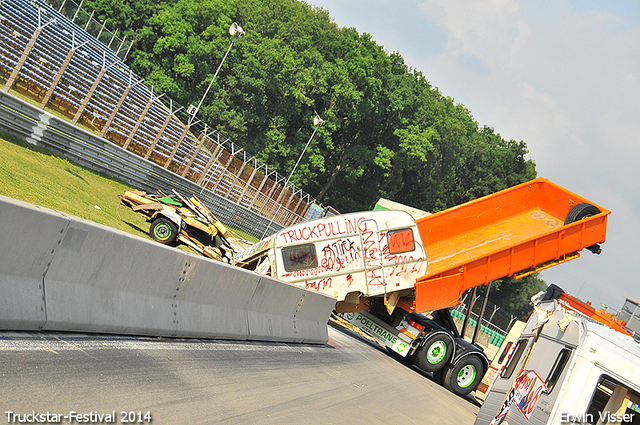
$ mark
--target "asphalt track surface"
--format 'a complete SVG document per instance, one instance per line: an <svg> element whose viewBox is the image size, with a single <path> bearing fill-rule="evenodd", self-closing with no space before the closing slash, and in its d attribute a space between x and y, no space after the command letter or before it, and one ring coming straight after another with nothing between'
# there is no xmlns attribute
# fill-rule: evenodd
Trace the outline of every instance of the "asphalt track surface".
<svg viewBox="0 0 640 425"><path fill-rule="evenodd" d="M39 423L18 421L33 418L19 415L36 414L39 420L48 414L62 423L70 423L67 418L73 412L88 423L125 423L121 412L133 412L135 419L132 423L149 423L144 418L148 411L154 424L419 424L458 425L473 424L479 408L471 396L464 398L456 396L434 383L428 375L401 364L391 358L376 344L346 329L330 325L328 345L305 345L281 343L170 339L42 332L0 332L0 423ZM113 422L106 422L106 415L100 421L98 415L113 414ZM134 417L126 413L125 419Z"/></svg>

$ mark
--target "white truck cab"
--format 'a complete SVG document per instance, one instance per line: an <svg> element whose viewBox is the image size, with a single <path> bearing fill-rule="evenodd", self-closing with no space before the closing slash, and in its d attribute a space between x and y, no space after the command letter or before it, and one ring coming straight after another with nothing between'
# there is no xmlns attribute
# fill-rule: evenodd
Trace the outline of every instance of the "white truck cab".
<svg viewBox="0 0 640 425"><path fill-rule="evenodd" d="M334 216L305 222L286 228L254 245L249 249L235 254L235 260L241 267L332 296L345 308L358 306L364 297L388 297L397 300L402 291L413 291L416 279L425 274L427 265L425 252L415 220L408 212L394 210L390 211L368 211Z"/></svg>
<svg viewBox="0 0 640 425"><path fill-rule="evenodd" d="M536 424L640 424L640 345L631 337L616 331L581 314L567 310L555 300L547 300L538 304L491 387L477 416L476 425L503 424L515 425Z"/></svg>

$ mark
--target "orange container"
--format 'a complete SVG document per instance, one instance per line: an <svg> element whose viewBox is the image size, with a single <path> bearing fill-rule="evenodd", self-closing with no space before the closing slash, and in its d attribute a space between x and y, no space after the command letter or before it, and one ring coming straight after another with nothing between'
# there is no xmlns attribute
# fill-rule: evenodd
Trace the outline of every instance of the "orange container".
<svg viewBox="0 0 640 425"><path fill-rule="evenodd" d="M506 276L521 277L578 257L581 249L605 242L607 219L609 211L543 178L539 178L531 181L417 220L418 226L428 259L427 274L416 282L415 298L411 304L401 303L402 308L423 312L450 307L459 303L461 296L466 290ZM589 203L599 208L601 212L564 226L565 218L573 206L584 202Z"/></svg>

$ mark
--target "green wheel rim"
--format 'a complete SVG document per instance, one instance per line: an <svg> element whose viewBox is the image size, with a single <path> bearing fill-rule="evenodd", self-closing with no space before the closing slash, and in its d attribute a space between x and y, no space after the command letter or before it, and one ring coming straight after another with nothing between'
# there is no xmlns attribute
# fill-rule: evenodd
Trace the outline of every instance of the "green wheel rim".
<svg viewBox="0 0 640 425"><path fill-rule="evenodd" d="M431 344L427 352L427 361L431 364L437 364L441 362L445 358L447 350L446 342L439 340Z"/></svg>
<svg viewBox="0 0 640 425"><path fill-rule="evenodd" d="M466 388L470 386L475 380L476 376L476 367L470 364L463 367L459 372L457 376L457 383L460 388Z"/></svg>
<svg viewBox="0 0 640 425"><path fill-rule="evenodd" d="M165 223L161 223L154 228L154 234L157 239L163 241L168 239L171 237L172 231L171 227L167 224Z"/></svg>

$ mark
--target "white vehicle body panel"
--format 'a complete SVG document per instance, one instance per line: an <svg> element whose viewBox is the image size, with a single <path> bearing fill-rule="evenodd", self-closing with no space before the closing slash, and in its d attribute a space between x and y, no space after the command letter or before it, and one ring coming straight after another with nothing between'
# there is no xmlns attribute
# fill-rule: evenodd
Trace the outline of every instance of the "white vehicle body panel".
<svg viewBox="0 0 640 425"><path fill-rule="evenodd" d="M235 255L236 262L246 263L267 257L270 263L270 274L278 279L335 297L339 301L344 301L348 294L355 293L369 297L413 288L416 280L425 274L427 265L425 252L415 220L407 213L402 211L369 211L335 216L301 223L287 228L261 241L249 249Z"/></svg>
<svg viewBox="0 0 640 425"><path fill-rule="evenodd" d="M593 424L599 423L600 415L625 415L637 424L640 418L640 345L632 338L585 317L567 312L554 301L547 301L530 317L515 347L513 358L506 362L506 366L494 382L478 415L475 425L501 424L560 424L564 423ZM532 415L528 421L521 411L512 402L503 418L495 420L504 405L508 404L509 397L517 387L516 383L518 375L530 370L534 371L551 387L533 400L529 400ZM558 366L560 357L566 353L564 366ZM522 352L518 355L517 345L522 341ZM615 420L623 416L613 416Z"/></svg>

